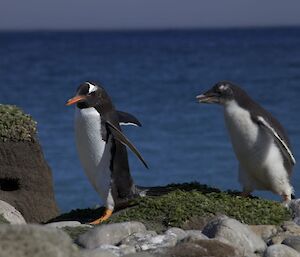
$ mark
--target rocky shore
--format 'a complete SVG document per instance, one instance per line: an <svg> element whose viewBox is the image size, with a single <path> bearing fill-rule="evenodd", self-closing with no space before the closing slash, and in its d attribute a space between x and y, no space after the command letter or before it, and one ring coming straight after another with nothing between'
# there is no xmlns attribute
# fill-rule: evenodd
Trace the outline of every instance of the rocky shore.
<svg viewBox="0 0 300 257"><path fill-rule="evenodd" d="M108 223L97 226L93 226L72 220L51 222L46 224L27 224L21 214L15 208L4 202L0 201L0 256L33 257L45 256L54 257L80 256L85 257L115 257L119 256L136 257L157 257L166 256L185 257L199 256L232 257L236 256L263 257L289 257L300 256L300 228L299 224L300 199L292 201L290 205L291 219L276 225L251 225L243 223L236 219L222 214L212 215L208 218L196 217L183 223L181 227L166 226L158 231L152 230L149 221L142 222L133 220L115 223L111 221L121 214L117 212L112 220ZM276 206L277 203L269 201ZM247 211L252 212L251 207ZM66 217L66 213L60 217ZM158 217L153 217L154 221ZM248 201L256 200L256 198Z"/></svg>
<svg viewBox="0 0 300 257"><path fill-rule="evenodd" d="M115 211L112 217L106 223L96 226L87 224L101 215L104 208L76 210L58 216L58 211L54 196L51 171L44 159L36 134L36 125L30 116L25 114L17 107L0 105L0 257L113 257L123 256L132 257L192 257L196 256L225 257L289 257L300 256L300 199L293 200L287 208L276 202L253 197L245 198L240 197L238 192L229 191L225 192L197 183L175 184L151 189L146 196L129 201L126 207Z"/></svg>

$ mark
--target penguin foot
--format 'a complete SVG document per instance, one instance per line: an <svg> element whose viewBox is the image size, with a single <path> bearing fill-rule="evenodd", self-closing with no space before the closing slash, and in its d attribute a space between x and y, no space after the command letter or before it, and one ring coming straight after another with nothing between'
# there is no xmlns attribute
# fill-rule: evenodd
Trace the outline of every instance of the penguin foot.
<svg viewBox="0 0 300 257"><path fill-rule="evenodd" d="M113 210L107 209L105 209L105 211L103 215L98 219L97 219L94 221L88 224L93 225L97 225L109 219L113 212Z"/></svg>

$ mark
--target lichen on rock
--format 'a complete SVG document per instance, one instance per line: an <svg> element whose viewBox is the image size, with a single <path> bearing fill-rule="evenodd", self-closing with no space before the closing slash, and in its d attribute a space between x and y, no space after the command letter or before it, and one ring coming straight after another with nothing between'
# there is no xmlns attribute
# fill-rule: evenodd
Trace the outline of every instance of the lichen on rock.
<svg viewBox="0 0 300 257"><path fill-rule="evenodd" d="M34 136L36 132L36 123L30 115L24 113L21 109L16 106L12 105L4 105L0 104L0 140L4 142L9 141L34 141Z"/></svg>

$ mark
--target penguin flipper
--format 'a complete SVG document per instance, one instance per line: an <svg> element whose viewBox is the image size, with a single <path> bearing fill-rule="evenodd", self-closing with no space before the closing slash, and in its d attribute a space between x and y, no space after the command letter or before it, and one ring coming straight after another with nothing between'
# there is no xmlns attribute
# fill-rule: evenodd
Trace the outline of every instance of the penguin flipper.
<svg viewBox="0 0 300 257"><path fill-rule="evenodd" d="M111 132L115 139L122 143L124 145L129 147L133 153L137 156L147 169L148 169L148 166L143 158L139 152L136 148L122 132L115 126L112 123L108 121L106 121L106 123Z"/></svg>
<svg viewBox="0 0 300 257"><path fill-rule="evenodd" d="M256 119L257 123L266 129L270 134L274 136L280 147L283 151L283 152L294 166L296 163L296 161L293 155L291 150L285 142L279 135L275 130L263 117L259 116Z"/></svg>
<svg viewBox="0 0 300 257"><path fill-rule="evenodd" d="M118 118L120 125L131 125L141 127L142 125L136 117L131 114L121 111L117 111Z"/></svg>

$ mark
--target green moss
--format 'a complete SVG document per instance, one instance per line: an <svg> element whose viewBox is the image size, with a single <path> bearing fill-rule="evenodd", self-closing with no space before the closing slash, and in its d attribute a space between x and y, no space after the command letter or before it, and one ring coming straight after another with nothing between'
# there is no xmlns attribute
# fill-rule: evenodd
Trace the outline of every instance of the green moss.
<svg viewBox="0 0 300 257"><path fill-rule="evenodd" d="M0 214L0 224L10 224L10 222L5 219L3 215L4 214Z"/></svg>
<svg viewBox="0 0 300 257"><path fill-rule="evenodd" d="M129 221L140 221L144 223L148 229L159 231L165 230L169 226L183 227L184 228L189 221L193 222L198 219L206 220L213 216L220 214L224 214L247 224L261 224L278 225L286 221L291 219L291 213L284 207L280 203L255 197L243 198L239 196L238 192L227 191L222 193L220 190L196 183L186 183L184 184L173 184L163 187L157 187L152 190L154 195L160 194L160 196L150 196L134 199L128 204L130 207L114 212L113 216L105 223L111 223ZM51 221L70 220L77 220L83 223L88 222L100 217L103 212L104 208L94 209L75 210L56 218Z"/></svg>
<svg viewBox="0 0 300 257"><path fill-rule="evenodd" d="M0 105L0 140L4 142L9 141L32 141L36 132L36 123L30 115L24 113L22 110L15 106L9 105Z"/></svg>
<svg viewBox="0 0 300 257"><path fill-rule="evenodd" d="M127 209L118 214L114 215L109 221L109 223L135 220L147 223L160 223L167 227L171 226L182 227L187 221L193 217L211 217L218 214L224 214L247 224L268 224L276 225L280 224L284 221L292 219L290 212L279 203L272 201L253 197L249 198L242 198L235 192L220 192L219 190L195 183L190 184L170 185L174 190L165 195L157 197L147 197L136 199L137 206Z"/></svg>

